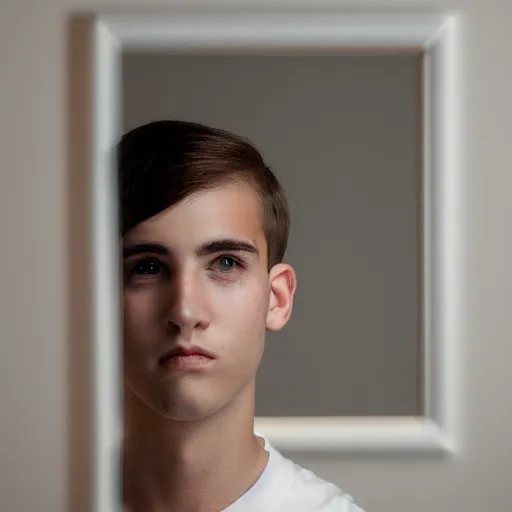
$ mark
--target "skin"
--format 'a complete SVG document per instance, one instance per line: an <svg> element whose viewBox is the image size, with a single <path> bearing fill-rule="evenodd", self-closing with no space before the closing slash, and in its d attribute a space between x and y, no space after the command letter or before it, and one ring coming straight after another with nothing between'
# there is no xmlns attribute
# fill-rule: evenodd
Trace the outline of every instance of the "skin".
<svg viewBox="0 0 512 512"><path fill-rule="evenodd" d="M125 394L124 493L125 510L132 512L211 512L225 509L252 486L265 467L268 457L261 440L254 435L254 410L255 376L263 354L265 331L278 331L285 326L291 314L296 282L294 269L286 263L277 264L268 271L267 244L261 221L261 205L255 192L248 186L230 184L195 194L134 227L123 237L123 301ZM210 351L215 356L208 364L183 371L172 371L159 365L159 357L178 344L185 346L193 344Z"/></svg>

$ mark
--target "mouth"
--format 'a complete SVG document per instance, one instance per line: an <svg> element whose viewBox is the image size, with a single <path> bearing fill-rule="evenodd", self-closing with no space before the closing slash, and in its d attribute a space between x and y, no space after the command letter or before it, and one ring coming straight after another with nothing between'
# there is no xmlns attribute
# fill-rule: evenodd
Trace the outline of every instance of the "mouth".
<svg viewBox="0 0 512 512"><path fill-rule="evenodd" d="M184 367L201 365L215 359L214 355L208 351L199 347L191 346L178 346L162 355L159 360L160 366L170 366L184 368Z"/></svg>

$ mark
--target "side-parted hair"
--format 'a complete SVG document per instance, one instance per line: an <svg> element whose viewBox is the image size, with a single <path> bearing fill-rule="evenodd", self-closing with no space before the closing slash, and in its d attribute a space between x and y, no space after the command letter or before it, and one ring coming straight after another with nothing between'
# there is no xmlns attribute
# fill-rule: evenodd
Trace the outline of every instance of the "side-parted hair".
<svg viewBox="0 0 512 512"><path fill-rule="evenodd" d="M196 123L171 120L161 120L152 122L136 128L123 135L117 147L118 177L121 212L121 237L133 227L193 194L231 183L251 186L259 197L262 207L262 225L268 246L268 269L282 261L287 247L290 227L289 207L282 186L264 161L259 151L247 140L230 132Z"/></svg>

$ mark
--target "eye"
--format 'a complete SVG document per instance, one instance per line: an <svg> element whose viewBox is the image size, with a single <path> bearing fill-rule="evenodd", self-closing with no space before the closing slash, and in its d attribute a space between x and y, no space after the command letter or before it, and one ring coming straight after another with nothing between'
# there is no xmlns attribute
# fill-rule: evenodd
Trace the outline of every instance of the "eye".
<svg viewBox="0 0 512 512"><path fill-rule="evenodd" d="M233 258L229 256L223 256L219 258L218 258L215 263L217 264L218 269L222 272L226 272L231 270L239 266L239 262Z"/></svg>
<svg viewBox="0 0 512 512"><path fill-rule="evenodd" d="M146 258L136 263L132 268L130 272L131 275L144 276L153 276L157 275L163 271L163 267L160 262L152 258Z"/></svg>

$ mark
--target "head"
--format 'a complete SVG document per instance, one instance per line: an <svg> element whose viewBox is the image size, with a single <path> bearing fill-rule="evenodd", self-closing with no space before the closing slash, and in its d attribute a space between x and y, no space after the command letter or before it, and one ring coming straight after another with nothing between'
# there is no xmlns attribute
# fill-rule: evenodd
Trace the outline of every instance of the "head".
<svg viewBox="0 0 512 512"><path fill-rule="evenodd" d="M124 374L127 388L153 410L172 420L183 421L206 418L232 403L254 392L254 381L263 352L265 332L281 330L286 324L291 314L296 281L293 269L283 261L289 233L289 210L283 189L259 153L248 141L228 132L194 123L174 121L158 121L139 127L124 135L118 147L123 263ZM186 349L192 346L208 353L207 364L183 367L170 366L167 354L178 347Z"/></svg>

